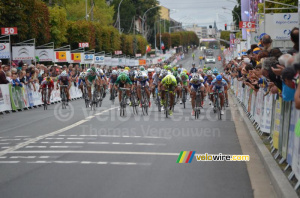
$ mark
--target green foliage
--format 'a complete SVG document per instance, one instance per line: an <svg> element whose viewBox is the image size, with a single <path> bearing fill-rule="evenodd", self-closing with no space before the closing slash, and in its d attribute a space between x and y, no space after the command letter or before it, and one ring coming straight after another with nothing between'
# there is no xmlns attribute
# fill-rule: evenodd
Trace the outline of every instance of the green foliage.
<svg viewBox="0 0 300 198"><path fill-rule="evenodd" d="M171 39L172 47L178 46L177 47L181 45L182 45L182 36L178 33L172 33L171 35Z"/></svg>
<svg viewBox="0 0 300 198"><path fill-rule="evenodd" d="M230 41L230 31L221 31L221 35L220 38L227 41ZM229 47L229 44L226 43L222 41L220 42L222 46L223 45L227 47Z"/></svg>
<svg viewBox="0 0 300 198"><path fill-rule="evenodd" d="M67 34L68 22L66 16L66 12L64 8L58 6L54 6L49 8L50 16L50 23L51 27L50 32L52 40L55 44L56 46L60 46L66 43L67 43Z"/></svg>
<svg viewBox="0 0 300 198"><path fill-rule="evenodd" d="M195 45L199 46L199 39L195 33L196 32L190 31L183 31L181 32L172 33L171 35L172 47L181 45L186 46L191 45Z"/></svg>
<svg viewBox="0 0 300 198"><path fill-rule="evenodd" d="M48 12L46 4L39 0L0 0L0 27L18 27L18 36L11 37L13 42L23 41L29 39L36 38L37 44L41 44L49 41L50 40L49 12Z"/></svg>
<svg viewBox="0 0 300 198"><path fill-rule="evenodd" d="M297 9L287 9L283 10L266 10L266 13L293 13L297 12ZM273 0L273 1L287 4L297 6L297 0ZM285 6L269 2L266 2L266 8L282 8L287 6ZM264 9L264 7L263 9L264 5L263 3L262 6L262 13Z"/></svg>
<svg viewBox="0 0 300 198"><path fill-rule="evenodd" d="M234 22L236 27L239 27L239 21L241 18L241 0L237 0L237 4L233 9L232 14ZM238 14L239 16L236 15Z"/></svg>
<svg viewBox="0 0 300 198"><path fill-rule="evenodd" d="M169 33L162 33L161 36L161 40L164 44L164 46L166 50L170 49L171 45L171 37ZM160 40L159 36L161 35L157 34L157 39L156 37L157 42L157 46L160 50Z"/></svg>

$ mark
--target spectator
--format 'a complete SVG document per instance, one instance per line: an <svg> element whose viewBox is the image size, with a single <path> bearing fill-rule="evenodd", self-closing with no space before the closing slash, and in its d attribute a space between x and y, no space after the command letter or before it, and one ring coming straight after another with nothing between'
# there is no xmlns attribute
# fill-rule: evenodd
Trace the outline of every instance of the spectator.
<svg viewBox="0 0 300 198"><path fill-rule="evenodd" d="M17 73L13 73L12 76L11 83L13 87L20 86L18 87L22 87L23 86L21 82L19 81Z"/></svg>
<svg viewBox="0 0 300 198"><path fill-rule="evenodd" d="M26 72L24 71L19 71L21 72L20 75L20 82L24 84L25 85L29 84L28 83L28 80L26 74Z"/></svg>
<svg viewBox="0 0 300 198"><path fill-rule="evenodd" d="M262 41L263 49L269 52L270 54L272 47L272 40L270 36L266 34L266 36L265 34L262 38Z"/></svg>
<svg viewBox="0 0 300 198"><path fill-rule="evenodd" d="M274 57L278 60L279 57L283 54L279 48L273 48L272 50L271 48L270 55L268 56L273 57Z"/></svg>
<svg viewBox="0 0 300 198"><path fill-rule="evenodd" d="M6 73L6 77L7 81L9 81L10 84L12 82L12 78L11 74L12 76L11 71L7 71Z"/></svg>
<svg viewBox="0 0 300 198"><path fill-rule="evenodd" d="M296 74L297 73L293 67L286 67L282 72L283 87L282 92L282 97L284 101L293 101L296 89L295 91L295 85L294 78Z"/></svg>
<svg viewBox="0 0 300 198"><path fill-rule="evenodd" d="M293 28L290 35L291 35L291 40L294 44L293 48L286 53L293 55L298 52L299 52L299 29L300 28L296 27L294 28Z"/></svg>
<svg viewBox="0 0 300 198"><path fill-rule="evenodd" d="M8 66L4 65L1 65L0 70L0 84L8 84L9 82L6 77L6 73L4 68Z"/></svg>
<svg viewBox="0 0 300 198"><path fill-rule="evenodd" d="M277 70L277 66L278 62L275 57L267 57L269 58L265 58L262 64L263 69L262 72L263 76L269 79L281 92L282 88L282 82L279 76L275 76L277 75L272 71L272 67L276 68Z"/></svg>

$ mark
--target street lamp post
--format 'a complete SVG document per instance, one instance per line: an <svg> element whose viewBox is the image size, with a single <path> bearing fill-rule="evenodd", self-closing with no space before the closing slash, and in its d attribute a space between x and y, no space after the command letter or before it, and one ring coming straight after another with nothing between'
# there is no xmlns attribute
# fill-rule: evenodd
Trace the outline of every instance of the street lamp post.
<svg viewBox="0 0 300 198"><path fill-rule="evenodd" d="M121 0L118 6L118 12L117 16L118 20L118 25L119 33L121 33L120 20L120 6L123 1L124 0Z"/></svg>
<svg viewBox="0 0 300 198"><path fill-rule="evenodd" d="M144 26L145 24L145 16L147 12L153 9L162 6L160 5L150 8L147 10L146 11L143 16L142 19L143 20L142 25L142 31L144 38L145 36Z"/></svg>

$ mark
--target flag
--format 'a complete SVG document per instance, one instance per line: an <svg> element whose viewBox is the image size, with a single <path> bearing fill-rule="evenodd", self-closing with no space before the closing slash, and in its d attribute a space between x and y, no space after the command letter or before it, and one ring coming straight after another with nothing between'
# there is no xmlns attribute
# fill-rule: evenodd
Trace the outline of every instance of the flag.
<svg viewBox="0 0 300 198"><path fill-rule="evenodd" d="M74 62L81 62L81 53L72 53L71 56L71 60Z"/></svg>
<svg viewBox="0 0 300 198"><path fill-rule="evenodd" d="M60 62L66 62L67 60L67 58L66 51L60 51L56 52L56 59Z"/></svg>
<svg viewBox="0 0 300 198"><path fill-rule="evenodd" d="M164 49L165 49L164 43L162 41L161 46L162 51Z"/></svg>
<svg viewBox="0 0 300 198"><path fill-rule="evenodd" d="M151 50L151 48L148 44L146 47L146 53L150 52Z"/></svg>

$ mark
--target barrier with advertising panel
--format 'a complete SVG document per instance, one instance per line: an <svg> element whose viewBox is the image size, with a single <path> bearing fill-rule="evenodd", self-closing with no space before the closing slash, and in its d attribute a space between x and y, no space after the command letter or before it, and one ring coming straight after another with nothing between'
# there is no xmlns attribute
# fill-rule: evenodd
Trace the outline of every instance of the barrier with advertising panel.
<svg viewBox="0 0 300 198"><path fill-rule="evenodd" d="M39 90L39 84L35 83L35 91L34 88L31 84L23 86L24 87L14 87L10 84L0 85L0 112L6 111L17 110L35 106L43 104L42 100L41 99L41 92L37 91ZM70 89L70 96L73 100L73 98L78 98L82 97L81 90L77 87L75 87L73 83ZM54 89L51 94L50 98L50 102L57 102L61 100L60 95L60 91L55 89Z"/></svg>

